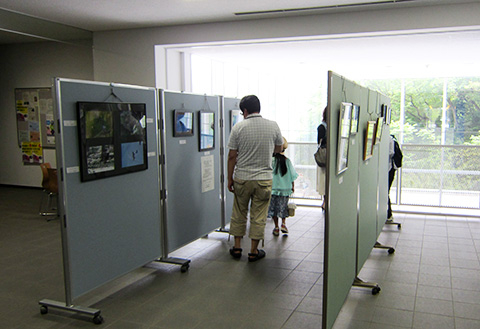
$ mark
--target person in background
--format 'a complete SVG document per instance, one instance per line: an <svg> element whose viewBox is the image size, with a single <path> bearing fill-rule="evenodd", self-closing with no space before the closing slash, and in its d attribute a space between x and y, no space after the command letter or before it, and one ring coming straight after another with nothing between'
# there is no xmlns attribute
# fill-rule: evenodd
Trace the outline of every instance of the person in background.
<svg viewBox="0 0 480 329"><path fill-rule="evenodd" d="M388 185L389 183L388 190L388 202L387 215L387 219L386 223L394 223L393 212L392 214L390 195L390 190L395 177L396 170L402 166L402 161L403 155L400 149L400 147L394 135L390 135L389 154L389 170Z"/></svg>
<svg viewBox="0 0 480 329"><path fill-rule="evenodd" d="M322 148L327 148L327 108L326 106L323 112L321 124L317 128L317 144ZM317 171L317 192L323 197L322 209L325 210L325 196L326 174L326 167L319 167Z"/></svg>
<svg viewBox="0 0 480 329"><path fill-rule="evenodd" d="M250 210L250 225L249 236L251 240L250 253L248 253L248 261L253 262L265 257L265 251L258 249L259 241L264 239L264 234L268 208L270 201L272 186L272 154L281 152L283 143L281 132L276 122L265 119L260 115L260 101L254 94L242 98L239 106L243 116L244 120L236 124L232 129L228 144L228 190L234 194L234 200L229 233L234 236L234 246L230 249L230 253L233 258L240 259L242 252L241 243L246 231L248 213Z"/></svg>
<svg viewBox="0 0 480 329"><path fill-rule="evenodd" d="M288 230L286 226L286 219L288 216L288 207L289 197L294 191L294 182L298 175L289 159L283 154L289 145L284 137L284 141L281 153L274 153L272 164L273 170L273 177L272 194L270 204L268 211L268 217L271 217L274 222L275 226L272 232L274 236L279 236L280 229L283 234L288 234ZM279 228L278 221L279 217L282 218L282 223L281 228Z"/></svg>

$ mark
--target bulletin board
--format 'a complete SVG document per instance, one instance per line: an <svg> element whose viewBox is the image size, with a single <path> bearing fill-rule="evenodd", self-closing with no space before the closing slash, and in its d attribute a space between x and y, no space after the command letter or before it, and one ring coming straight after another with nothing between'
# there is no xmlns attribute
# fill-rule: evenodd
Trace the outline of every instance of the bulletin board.
<svg viewBox="0 0 480 329"><path fill-rule="evenodd" d="M55 148L55 139L54 116L52 92L51 88L48 87L44 88L19 88L15 89L15 107L17 122L17 132L18 144L22 149L22 160L24 164L36 164L43 163L43 148Z"/></svg>

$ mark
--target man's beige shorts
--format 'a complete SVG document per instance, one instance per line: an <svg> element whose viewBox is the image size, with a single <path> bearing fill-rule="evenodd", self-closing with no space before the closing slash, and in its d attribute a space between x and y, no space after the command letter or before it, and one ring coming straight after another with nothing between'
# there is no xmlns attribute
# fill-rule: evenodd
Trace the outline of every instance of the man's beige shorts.
<svg viewBox="0 0 480 329"><path fill-rule="evenodd" d="M248 209L249 204L251 200L250 215L250 223L249 238L259 240L264 239L264 234L268 210L272 188L272 180L257 180L247 181L238 179L234 179L234 200L229 233L234 236L244 236L246 232Z"/></svg>

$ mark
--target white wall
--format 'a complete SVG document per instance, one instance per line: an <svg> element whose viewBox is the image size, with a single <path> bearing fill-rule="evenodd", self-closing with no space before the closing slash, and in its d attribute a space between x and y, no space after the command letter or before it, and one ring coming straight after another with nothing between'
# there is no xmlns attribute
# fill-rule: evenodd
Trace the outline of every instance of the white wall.
<svg viewBox="0 0 480 329"><path fill-rule="evenodd" d="M0 121L2 125L0 132L0 153L2 160L0 167L0 184L27 186L41 186L41 171L39 165L22 165L22 153L17 141L17 130L14 88L27 88L50 87L54 77L84 79L93 80L93 60L91 45L88 41L85 46L78 46L49 42L39 42L37 43L17 44L0 46L0 105ZM55 166L55 149L46 149L44 153L45 160Z"/></svg>
<svg viewBox="0 0 480 329"><path fill-rule="evenodd" d="M181 79L172 77L172 75L183 71L177 67L167 67L167 50L169 46L192 43L220 42L284 38L343 35L348 34L365 34L394 31L401 32L428 29L448 29L457 27L480 26L480 2L466 4L405 8L401 9L352 12L271 19L190 25L104 32L94 32L94 58L95 80L120 82L176 90L181 90ZM157 48L157 52L153 51L156 45L164 45ZM155 59L159 65L155 69Z"/></svg>

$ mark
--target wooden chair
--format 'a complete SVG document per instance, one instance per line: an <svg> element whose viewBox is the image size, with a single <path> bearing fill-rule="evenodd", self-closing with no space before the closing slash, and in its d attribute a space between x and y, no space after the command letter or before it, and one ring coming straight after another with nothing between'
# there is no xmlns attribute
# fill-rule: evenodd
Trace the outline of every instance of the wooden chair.
<svg viewBox="0 0 480 329"><path fill-rule="evenodd" d="M51 167L50 163L44 163L40 165L42 172L42 182L43 192L40 204L39 213L42 216L57 216L56 206L53 202L53 199L57 197L58 189L57 170L52 168Z"/></svg>

